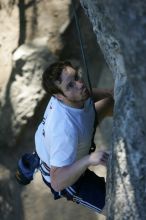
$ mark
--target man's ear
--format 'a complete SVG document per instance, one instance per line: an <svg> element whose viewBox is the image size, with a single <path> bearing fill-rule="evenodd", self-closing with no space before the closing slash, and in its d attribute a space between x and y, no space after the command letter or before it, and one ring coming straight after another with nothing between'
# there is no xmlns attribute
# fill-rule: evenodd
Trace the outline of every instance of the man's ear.
<svg viewBox="0 0 146 220"><path fill-rule="evenodd" d="M64 99L64 98L63 94L57 93L59 94L54 94L54 97L61 101L65 100Z"/></svg>

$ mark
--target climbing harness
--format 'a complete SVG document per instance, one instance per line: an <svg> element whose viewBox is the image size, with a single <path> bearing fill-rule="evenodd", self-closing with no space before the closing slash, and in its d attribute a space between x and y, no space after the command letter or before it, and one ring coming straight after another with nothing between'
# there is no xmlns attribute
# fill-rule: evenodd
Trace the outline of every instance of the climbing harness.
<svg viewBox="0 0 146 220"><path fill-rule="evenodd" d="M92 89L91 82L89 74L89 70L88 68L86 55L83 45L82 35L81 34L80 27L79 23L78 18L75 7L74 0L72 0L72 5L74 17L75 18L76 28L78 33L78 37L80 45L81 53L85 69L85 71L87 79L90 92L92 100L93 100L93 93ZM96 147L95 143L94 142L94 138L96 130L96 129L98 122L97 114L96 112L95 105L93 105L95 113L94 129L92 138L92 142L89 153L91 153L95 151Z"/></svg>

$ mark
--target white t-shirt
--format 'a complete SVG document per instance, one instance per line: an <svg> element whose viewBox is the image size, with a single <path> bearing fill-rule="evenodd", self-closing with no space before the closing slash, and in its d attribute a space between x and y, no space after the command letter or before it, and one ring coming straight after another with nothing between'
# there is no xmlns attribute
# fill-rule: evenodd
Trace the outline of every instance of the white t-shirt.
<svg viewBox="0 0 146 220"><path fill-rule="evenodd" d="M49 167L52 166L60 167L64 166L69 165L78 160L89 153L89 150L91 146L92 134L93 134L95 113L93 107L93 101L89 98L85 103L84 108L80 109L75 108L68 106L64 104L60 101L53 97L52 97L49 102L45 112L43 120L38 127L35 136L35 140L36 150L41 160L45 162ZM50 180L44 176L47 181Z"/></svg>

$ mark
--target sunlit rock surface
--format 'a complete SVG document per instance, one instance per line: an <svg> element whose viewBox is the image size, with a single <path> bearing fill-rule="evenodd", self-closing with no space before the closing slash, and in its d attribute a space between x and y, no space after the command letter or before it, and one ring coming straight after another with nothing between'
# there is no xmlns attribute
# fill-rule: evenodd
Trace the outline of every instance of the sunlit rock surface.
<svg viewBox="0 0 146 220"><path fill-rule="evenodd" d="M145 133L146 127L146 116L145 112L146 100L146 64L145 60L146 54L146 39L145 41L146 31L145 27L146 21L146 5L144 1L128 1L124 2L121 0L117 1L109 0L100 1L92 0L94 1L81 0L82 5L93 26L98 42L115 80L115 100L114 121L112 154L109 167L108 204L108 219L114 220L125 219L135 220L140 219L146 219L146 212L144 206L146 203L146 196L145 192L146 186L146 168L145 164L146 150L146 137Z"/></svg>

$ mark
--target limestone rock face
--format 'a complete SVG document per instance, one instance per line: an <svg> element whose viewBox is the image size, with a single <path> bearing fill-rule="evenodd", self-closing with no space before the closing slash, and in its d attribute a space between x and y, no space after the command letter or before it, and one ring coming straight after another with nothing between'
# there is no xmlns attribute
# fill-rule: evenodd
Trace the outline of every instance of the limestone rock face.
<svg viewBox="0 0 146 220"><path fill-rule="evenodd" d="M97 37L97 41L113 74L115 82L115 98L114 121L113 135L112 154L109 165L108 190L107 203L108 201L108 219L114 220L125 219L137 220L138 219L146 220L146 212L144 206L146 203L146 196L145 192L146 186L146 168L144 159L146 156L146 137L145 133L146 127L146 116L145 112L146 98L146 64L145 60L146 54L146 39L145 41L146 31L145 27L146 21L146 5L144 1L129 1L123 2L122 0L116 1L111 0L109 1L92 0L94 1L81 0L82 5L93 26L93 29Z"/></svg>
<svg viewBox="0 0 146 220"><path fill-rule="evenodd" d="M18 137L30 118L34 115L35 109L38 104L44 95L44 91L42 88L41 82L42 74L46 66L47 66L56 59L51 55L50 55L48 50L41 46L41 47L34 44L30 45L23 45L17 49L13 55L13 60L14 64L12 73L6 88L1 106L0 114L1 126L5 126L1 131L0 136L1 143L4 145L13 146L15 145Z"/></svg>
<svg viewBox="0 0 146 220"><path fill-rule="evenodd" d="M47 66L52 62L56 60L58 51L60 50L62 46L60 38L62 28L66 26L69 22L69 17L68 13L69 1L66 0L60 1L56 4L54 0L50 1L14 1L8 0L6 1L2 0L0 3L0 24L1 28L0 45L0 65L1 69L0 80L0 118L1 122L0 127L0 139L1 147L14 146L22 133L24 128L28 121L34 114L36 107L44 96L41 85L41 76L44 69Z"/></svg>
<svg viewBox="0 0 146 220"><path fill-rule="evenodd" d="M1 0L0 3L0 32L1 30L0 39L0 93L3 86L4 87L10 75L12 67L12 60L11 62L12 56L12 52L17 48L19 36L19 13L16 2L15 4L14 2L16 1L8 0Z"/></svg>

